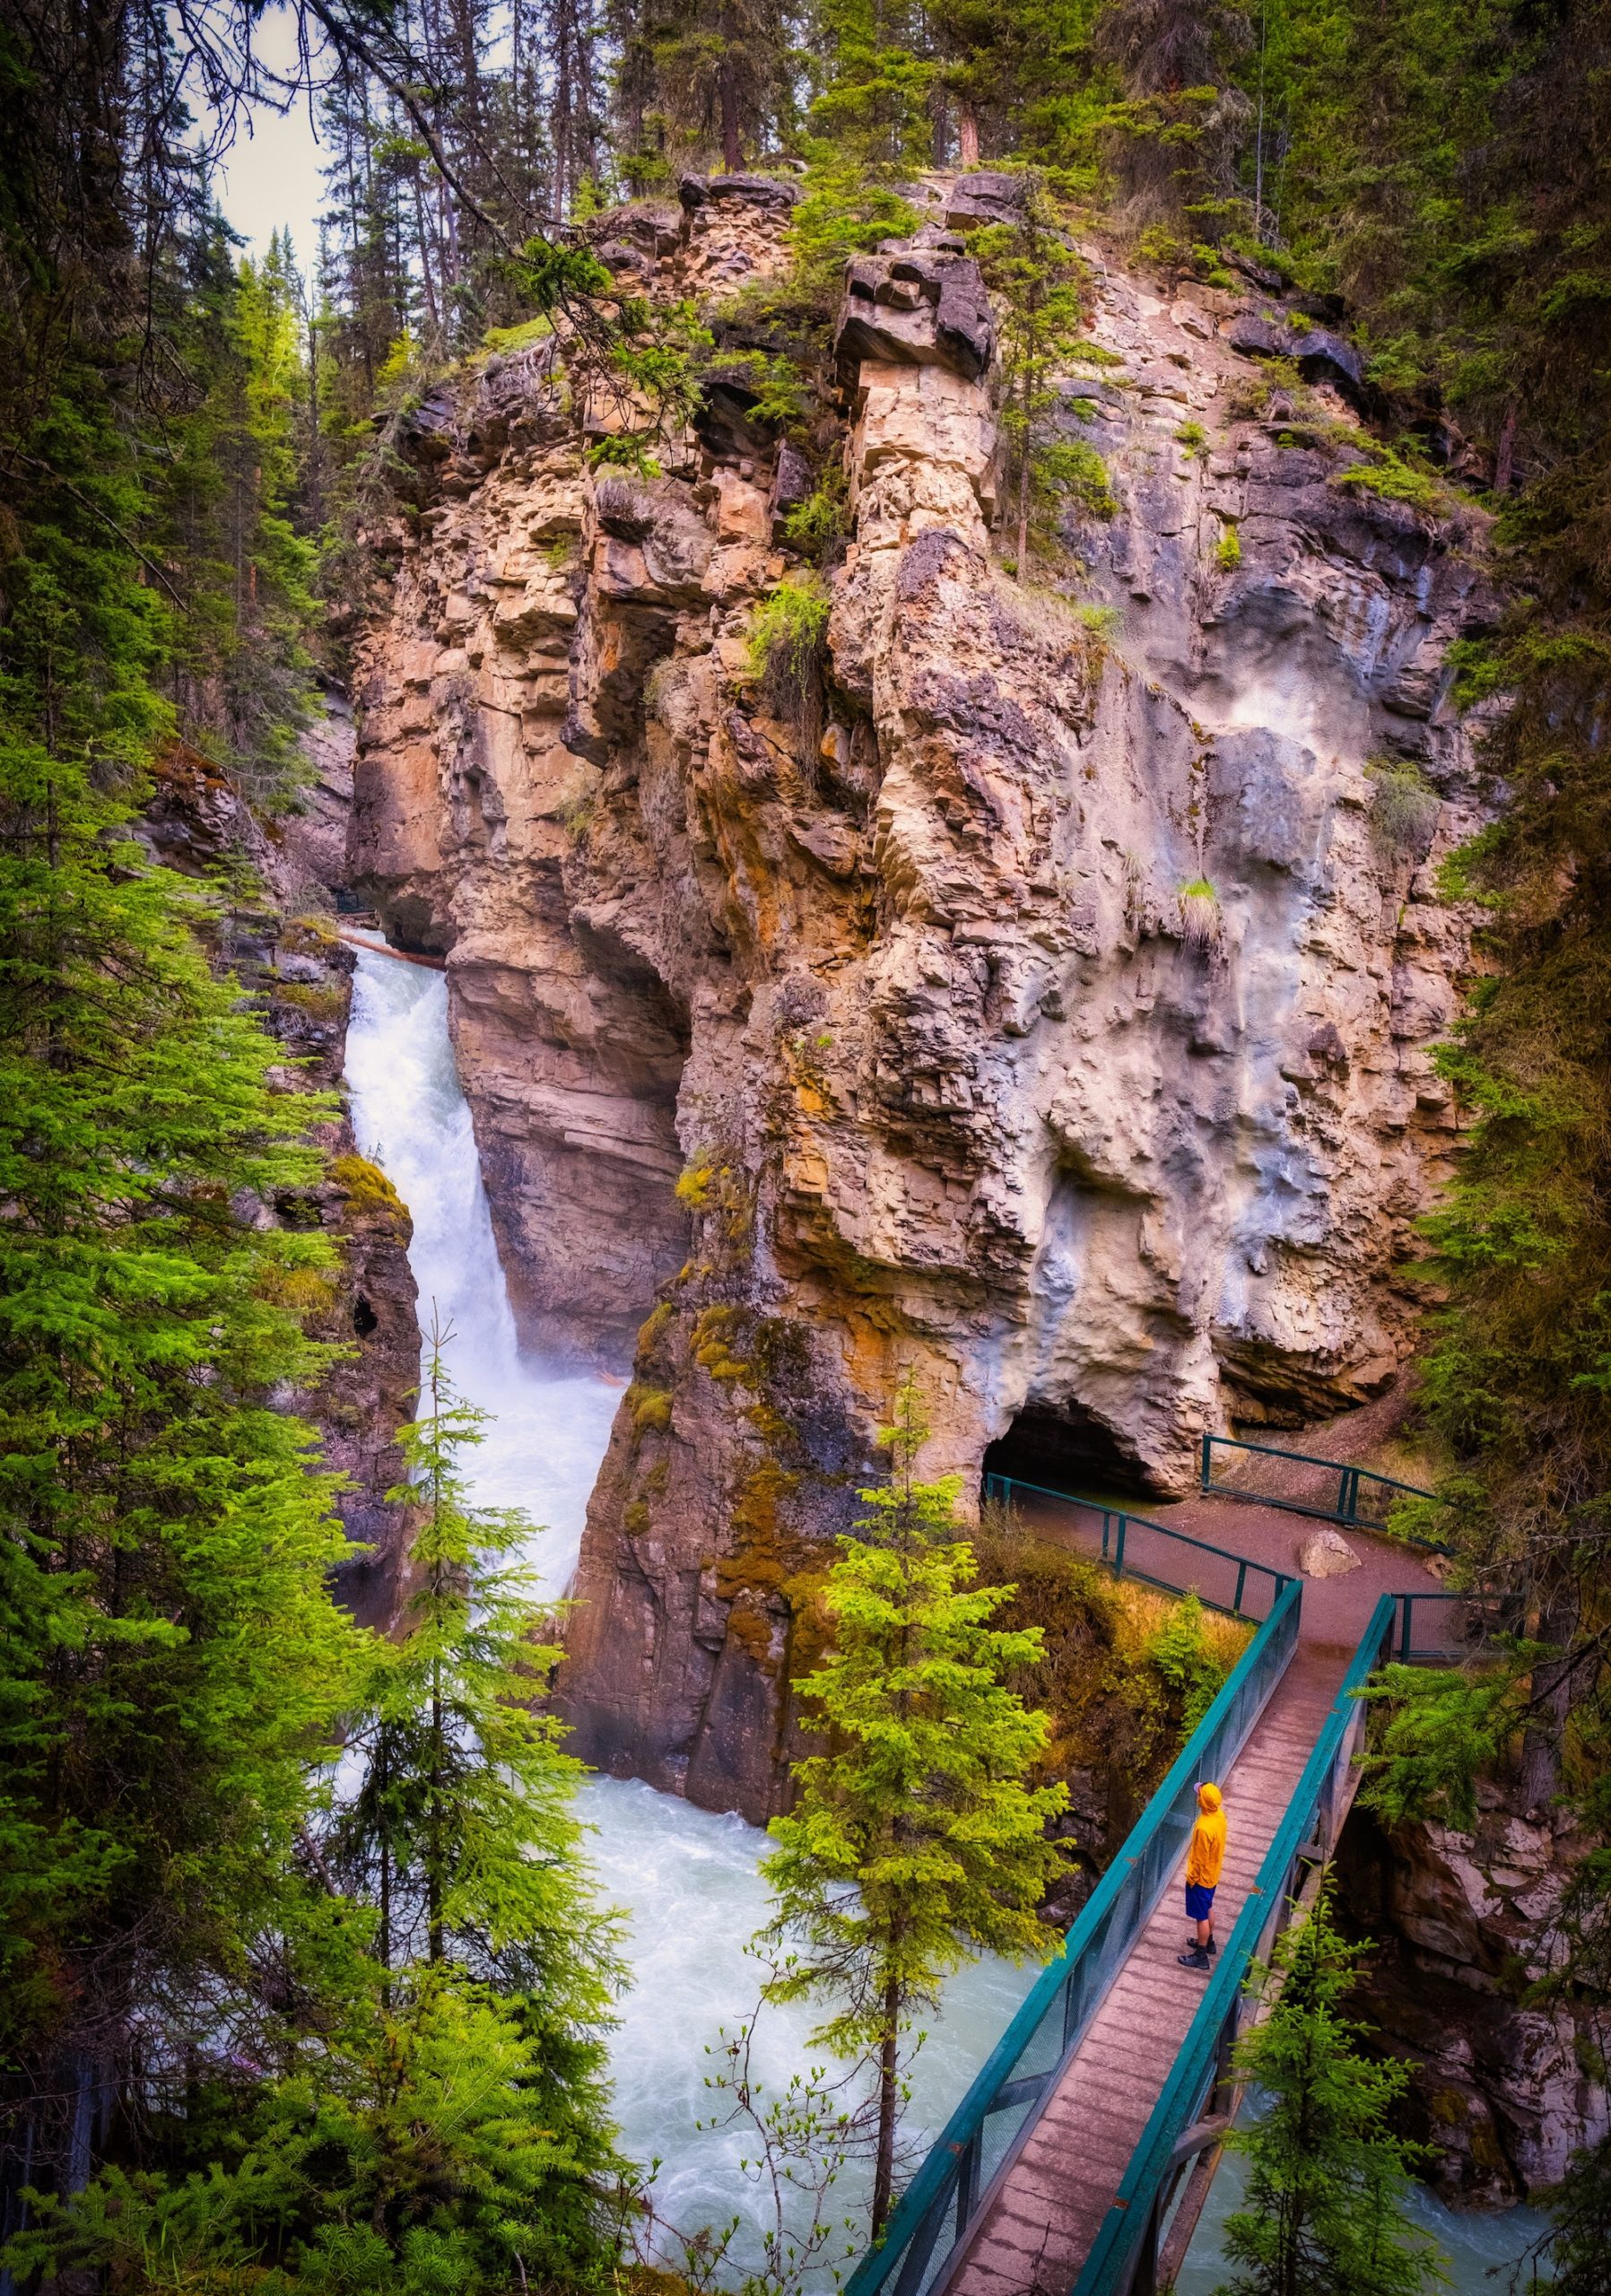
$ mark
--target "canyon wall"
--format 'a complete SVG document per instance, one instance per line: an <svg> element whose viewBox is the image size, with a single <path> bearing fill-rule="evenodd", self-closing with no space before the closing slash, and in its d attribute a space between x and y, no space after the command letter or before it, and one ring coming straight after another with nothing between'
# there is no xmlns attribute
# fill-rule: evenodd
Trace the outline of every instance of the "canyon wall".
<svg viewBox="0 0 1611 2296"><path fill-rule="evenodd" d="M1184 1485L1201 1430L1254 1419L1290 1425L1381 1390L1408 1348L1413 1304L1394 1274L1454 1148L1454 1114L1432 1050L1451 1019L1470 921L1439 895L1438 858L1478 821L1469 726L1448 703L1448 644L1493 615L1478 569L1479 514L1384 497L1350 426L1364 388L1350 346L1257 281L1241 292L1141 274L1092 246L1089 341L1059 392L1063 439L1094 449L1032 584L1002 562L998 327L964 232L1011 209L1011 178L922 184L922 228L851 265L837 334L836 413L803 448L767 428L737 368L642 479L583 459L619 415L601 400L573 411L551 339L473 362L407 419L390 597L362 661L352 872L398 940L447 955L453 1031L518 1315L528 1340L635 1366L589 1515L564 1686L578 1751L597 1763L758 1818L778 1804L796 1586L849 1522L900 1370L915 1368L932 1428L924 1465L975 1477L988 1445L1162 1492ZM719 350L766 344L738 290L779 267L794 187L784 178L717 178L602 226L603 257L640 285L715 301ZM757 605L806 572L785 532L815 459L845 474L850 534L823 577L831 606L821 657L756 657Z"/></svg>
<svg viewBox="0 0 1611 2296"><path fill-rule="evenodd" d="M186 874L228 874L241 890L214 916L212 957L252 997L285 1057L270 1077L280 1089L337 1093L342 1077L354 958L335 932L333 899L344 878L354 739L351 715L339 695L328 696L329 713L303 738L312 773L297 811L260 823L205 758L179 744L160 762L140 836L155 857ZM339 1596L362 1623L386 1628L396 1621L401 1600L405 1518L385 1497L405 1475L396 1430L412 1417L419 1361L416 1292L406 1253L413 1231L407 1211L378 1169L359 1153L344 1107L312 1132L330 1160L318 1184L273 1198L239 1197L231 1208L244 1222L322 1231L333 1246L333 1261L301 1300L310 1336L339 1351L315 1387L283 1400L318 1429L325 1464L345 1479L334 1502L355 1551L338 1574Z"/></svg>
<svg viewBox="0 0 1611 2296"><path fill-rule="evenodd" d="M1343 1835L1339 1863L1342 1901L1359 1929L1375 1942L1352 2007L1373 2035L1373 2045L1408 2068L1407 2132L1430 2147L1429 2178L1453 2205L1502 2206L1559 2183L1574 2151L1603 2142L1611 2125L1606 2075L1604 2018L1576 1987L1537 1997L1531 1990L1563 1964L1558 1920L1563 1897L1590 1843L1561 1809L1523 1809L1520 1791L1490 1779L1479 1785L1477 1821L1470 1832L1430 1822L1382 1831L1367 1810L1356 1808Z"/></svg>

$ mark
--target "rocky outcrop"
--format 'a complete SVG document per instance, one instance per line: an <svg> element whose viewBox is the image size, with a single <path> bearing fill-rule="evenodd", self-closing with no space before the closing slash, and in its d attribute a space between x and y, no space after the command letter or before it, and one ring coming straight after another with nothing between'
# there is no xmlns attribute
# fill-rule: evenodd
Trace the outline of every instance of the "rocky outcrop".
<svg viewBox="0 0 1611 2296"><path fill-rule="evenodd" d="M353 726L338 696L308 741L313 777L300 811L263 825L199 753L177 746L161 761L141 835L153 855L187 874L213 873L228 864L252 886L220 911L213 928L214 958L257 1002L266 1027L285 1050L280 1088L337 1093L342 1074L354 956L333 931L328 896L341 882L352 771ZM319 1430L324 1463L345 1479L334 1504L358 1552L341 1572L343 1597L365 1624L389 1625L397 1607L403 1523L385 1494L405 1478L396 1431L412 1416L420 1350L407 1213L380 1172L358 1153L344 1108L312 1131L330 1160L317 1185L272 1201L242 1197L233 1206L237 1218L257 1224L322 1229L335 1248L335 1265L305 1304L309 1335L341 1351L316 1387L286 1401Z"/></svg>
<svg viewBox="0 0 1611 2296"><path fill-rule="evenodd" d="M1354 2005L1381 2048L1409 2069L1409 2132L1432 2149L1433 2181L1452 2204L1504 2206L1558 2184L1574 2150L1601 2142L1611 2126L1601 2034L1592 2008L1570 1997L1538 2002L1525 1996L1551 1970L1557 1914L1570 1878L1587 1845L1563 1813L1519 1813L1514 1793L1488 1781L1472 1834L1429 1824L1401 1827L1385 1835L1365 1811L1355 1812L1342 1839L1341 1866L1345 1904L1378 1947L1367 1962Z"/></svg>
<svg viewBox="0 0 1611 2296"><path fill-rule="evenodd" d="M779 1796L795 1574L849 1520L900 1368L916 1368L934 1430L925 1464L975 1474L987 1447L1012 1432L1156 1489L1184 1483L1203 1427L1320 1415L1380 1390L1406 1352L1411 1307L1393 1272L1454 1148L1450 1099L1432 1055L1452 1014L1469 923L1439 897L1437 857L1477 821L1467 731L1444 700L1447 644L1492 613L1476 565L1480 520L1384 497L1327 380L1347 345L1311 344L1319 380L1301 409L1234 339L1244 320L1276 325L1280 300L1133 276L1093 248L1090 344L1063 386L1063 433L1085 479L1065 516L1056 587L1021 587L992 544L1001 465L995 317L962 231L1014 195L980 177L929 186L923 229L850 266L837 344L851 539L831 574L814 577L779 540L810 474L731 399L664 448L654 480L587 472L551 354L484 365L420 416L420 529L365 657L353 859L396 934L447 954L454 1031L518 1316L533 1339L637 1356L588 1524L565 1690L582 1753L706 1802L763 1815ZM710 277L716 216L753 282L788 217L787 196L728 179L685 203L670 252L664 217L608 230L665 283ZM756 659L756 604L791 582L808 603L792 653Z"/></svg>

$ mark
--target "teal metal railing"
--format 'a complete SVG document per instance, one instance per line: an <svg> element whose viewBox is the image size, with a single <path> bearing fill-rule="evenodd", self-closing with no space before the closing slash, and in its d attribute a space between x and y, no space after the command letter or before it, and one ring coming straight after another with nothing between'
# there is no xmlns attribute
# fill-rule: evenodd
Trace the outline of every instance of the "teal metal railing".
<svg viewBox="0 0 1611 2296"><path fill-rule="evenodd" d="M1467 1592L1410 1592L1396 1596L1398 1611L1391 1646L1386 1656L1398 1662L1453 1665L1472 1657L1498 1635L1520 1631L1522 1622L1520 1606L1512 1597Z"/></svg>
<svg viewBox="0 0 1611 2296"><path fill-rule="evenodd" d="M1077 1498L1069 1493L991 1472L984 1477L983 1496L1011 1505L1016 1493L1071 1510L1081 1518L1104 1562L1119 1574L1176 1592L1194 1591L1206 1605L1235 1616L1262 1619L1268 1616L1284 1588L1291 1582L1290 1575L1136 1514Z"/></svg>
<svg viewBox="0 0 1611 2296"><path fill-rule="evenodd" d="M1274 1940L1289 1919L1301 1867L1330 1856L1349 1769L1363 1741L1367 1706L1355 1695L1377 1666L1394 1653L1399 1597L1383 1595L1369 1622L1246 1903L1218 1958L1202 2001L1074 2289L1073 2296L1149 2296L1156 2285L1156 2260L1176 2187L1197 2152L1223 2133L1208 2109L1226 2075L1244 2004L1244 1987L1251 1962L1267 1960Z"/></svg>
<svg viewBox="0 0 1611 2296"><path fill-rule="evenodd" d="M847 2284L846 2296L926 2296L947 2267L984 2192L1011 2160L1149 1919L1181 1854L1195 1820L1198 1783L1226 1773L1284 1673L1298 1641L1302 1584L1284 1579L1268 1614L1071 1928L1060 1955L1043 1970L903 2195L879 2244L861 2260Z"/></svg>
<svg viewBox="0 0 1611 2296"><path fill-rule="evenodd" d="M1384 1528L1393 1504L1400 1497L1432 1498L1436 1494L1360 1466L1206 1432L1201 1439L1201 1489L1205 1492L1254 1500L1260 1504L1362 1528ZM1312 1470L1308 1495L1274 1492L1250 1483L1215 1479L1214 1473L1215 1451L1232 1451Z"/></svg>

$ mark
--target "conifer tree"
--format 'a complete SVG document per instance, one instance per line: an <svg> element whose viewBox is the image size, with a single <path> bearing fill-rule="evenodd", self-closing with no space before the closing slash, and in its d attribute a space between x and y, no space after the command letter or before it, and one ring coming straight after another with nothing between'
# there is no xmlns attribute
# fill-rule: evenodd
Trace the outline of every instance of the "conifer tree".
<svg viewBox="0 0 1611 2296"><path fill-rule="evenodd" d="M1309 1918L1283 1934L1273 1958L1281 1989L1268 2017L1242 2037L1236 2052L1236 2072L1269 2100L1258 2120L1226 2141L1250 2163L1245 2206L1229 2218L1224 2237L1225 2253L1241 2268L1217 2296L1413 2296L1441 2276L1434 2249L1410 2229L1401 2210L1415 2148L1391 2133L1389 2116L1410 2079L1402 2065L1369 2061L1358 2049L1364 2028L1341 2013L1363 1947L1345 1944L1334 1928L1328 1886L1323 1889Z"/></svg>
<svg viewBox="0 0 1611 2296"><path fill-rule="evenodd" d="M1029 175L1020 214L1013 223L990 226L975 235L971 245L988 283L1002 300L1003 426L1011 449L1007 497L1014 506L1017 578L1027 580L1030 548L1038 518L1063 499L1072 500L1091 515L1110 517L1115 507L1101 457L1086 441L1063 437L1065 402L1058 387L1084 335L1084 272L1059 228L1039 175Z"/></svg>
<svg viewBox="0 0 1611 2296"><path fill-rule="evenodd" d="M379 1911L378 1955L389 1971L417 1965L465 1973L519 2006L525 2020L545 2035L554 2066L578 2089L597 2078L614 1961L612 1927L591 1906L572 1796L583 1765L562 1751L563 1725L536 1709L561 1653L535 1637L552 1616L536 1599L536 1577L516 1553L535 1534L522 1512L475 1506L458 1464L461 1451L480 1442L487 1417L454 1391L441 1357L447 1333L432 1329L418 1417L399 1431L411 1477L389 1497L418 1511L409 1564L416 1587L404 1638L380 1653L363 1711L348 1746L359 1777L337 1813L333 1866Z"/></svg>
<svg viewBox="0 0 1611 2296"><path fill-rule="evenodd" d="M794 1765L797 1804L770 1828L777 1845L765 1867L776 1912L764 1937L780 1962L767 1996L823 2002L831 2009L813 2040L874 2061L878 2110L871 2230L881 2231L892 2203L901 2039L916 2009L934 2004L942 1978L980 1951L1047 1959L1057 1942L1035 1910L1065 1852L1045 1831L1067 1804L1067 1787L1024 1785L1048 1742L1049 1721L1004 1686L1003 1676L1041 1657L1040 1630L1002 1631L989 1622L1013 1589L976 1587L972 1549L954 1534L959 1478L919 1483L914 1463L926 1433L910 1374L899 1391L893 1424L882 1436L893 1457L888 1482L862 1494L871 1511L840 1544L822 1597L835 1644L819 1669L795 1686L831 1748Z"/></svg>
<svg viewBox="0 0 1611 2296"><path fill-rule="evenodd" d="M304 1340L299 1314L327 1299L329 1248L321 1235L257 1222L254 1207L304 1189L319 1167L302 1134L321 1105L269 1084L277 1049L230 983L213 980L192 936L206 904L144 856L124 826L142 752L170 721L149 685L154 603L77 499L132 512L118 462L97 473L65 415L51 443L74 475L13 567L7 723L0 753L0 2057L51 2105L0 2118L0 2144L87 2169L90 2121L72 2101L92 2089L109 2103L128 2074L136 2019L148 2051L184 2025L189 2002L237 1981L250 1938L282 1918L314 1760L350 1693L357 1640L324 1584L344 1544L305 1426L274 1406L276 1392L313 1384L327 1354Z"/></svg>

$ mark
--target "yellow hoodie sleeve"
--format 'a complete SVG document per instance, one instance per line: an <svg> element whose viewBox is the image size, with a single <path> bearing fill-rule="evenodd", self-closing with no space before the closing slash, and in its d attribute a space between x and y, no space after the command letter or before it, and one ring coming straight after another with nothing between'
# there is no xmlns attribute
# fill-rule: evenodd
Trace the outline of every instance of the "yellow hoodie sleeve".
<svg viewBox="0 0 1611 2296"><path fill-rule="evenodd" d="M1227 1831L1226 1815L1223 1809L1215 1812L1198 1813L1189 1842L1185 1878L1189 1883L1205 1887L1216 1887L1223 1864Z"/></svg>

